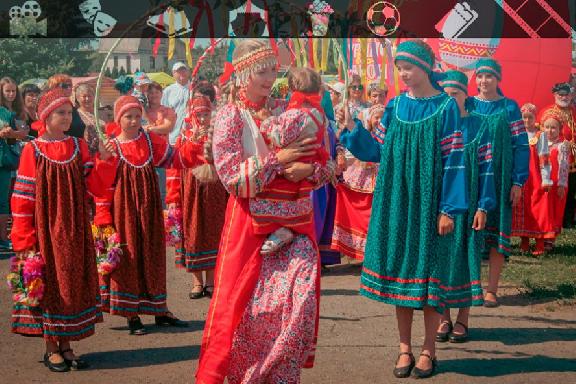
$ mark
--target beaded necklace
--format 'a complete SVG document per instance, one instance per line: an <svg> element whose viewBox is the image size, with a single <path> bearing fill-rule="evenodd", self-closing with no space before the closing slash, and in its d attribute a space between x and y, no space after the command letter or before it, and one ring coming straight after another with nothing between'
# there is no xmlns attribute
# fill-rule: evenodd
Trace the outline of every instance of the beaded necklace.
<svg viewBox="0 0 576 384"><path fill-rule="evenodd" d="M73 137L67 137L64 139L53 140L39 139L31 141L31 144L34 146L36 154L44 158L49 161L57 164L64 165L71 163L75 159L79 152L78 138ZM72 155L69 159L61 161L53 159L48 156L43 152L41 150L36 141L48 143L58 142L62 142L71 138L73 141L75 146L74 151Z"/></svg>
<svg viewBox="0 0 576 384"><path fill-rule="evenodd" d="M140 134L134 139L129 140L121 142L118 138L112 139L116 144L120 158L126 163L132 167L140 169L145 167L152 162L153 158L153 150L151 140L149 136L146 132L140 132ZM133 142L139 139L143 133L148 143L149 152L149 156L146 160L142 165L138 165L134 164L127 159L122 151L120 143L121 144Z"/></svg>
<svg viewBox="0 0 576 384"><path fill-rule="evenodd" d="M247 98L245 90L241 90L238 95L239 97L239 107L247 110L253 115L257 114L262 109L266 108L268 100L268 97L263 98L263 100L259 102L253 102Z"/></svg>

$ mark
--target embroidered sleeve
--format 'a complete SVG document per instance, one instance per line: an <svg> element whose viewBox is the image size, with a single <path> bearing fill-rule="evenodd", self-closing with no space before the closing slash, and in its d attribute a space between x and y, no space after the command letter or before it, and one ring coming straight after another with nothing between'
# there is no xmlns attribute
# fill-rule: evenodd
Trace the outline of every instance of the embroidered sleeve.
<svg viewBox="0 0 576 384"><path fill-rule="evenodd" d="M367 162L380 163L380 152L381 148L376 138L364 128L362 122L356 118L355 123L356 123L355 128L351 131L344 129L340 136L340 143L353 154L355 158Z"/></svg>
<svg viewBox="0 0 576 384"><path fill-rule="evenodd" d="M541 175L542 183L542 187L544 187L553 185L553 182L551 178L551 169L549 145L547 137L546 132L542 132L538 140L537 147L539 166Z"/></svg>
<svg viewBox="0 0 576 384"><path fill-rule="evenodd" d="M278 116L273 116L263 121L260 128L261 132L266 135L276 148L283 148L298 139L301 134L310 121L306 118L306 114L302 110L296 109L291 109Z"/></svg>
<svg viewBox="0 0 576 384"><path fill-rule="evenodd" d="M526 130L522 119L522 115L517 103L508 99L508 119L511 132L511 136L513 153L513 162L512 181L514 185L523 186L528 178L529 172L529 163L530 159L528 139Z"/></svg>
<svg viewBox="0 0 576 384"><path fill-rule="evenodd" d="M34 219L36 195L35 193L36 179L36 164L35 151L33 145L28 142L23 149L11 199L11 206L13 221L11 236L14 251L24 251L36 245L37 240Z"/></svg>
<svg viewBox="0 0 576 384"><path fill-rule="evenodd" d="M568 188L568 182L570 163L570 144L568 141L564 141L559 145L558 152L558 186Z"/></svg>
<svg viewBox="0 0 576 384"><path fill-rule="evenodd" d="M243 144L242 140L243 122L238 109L232 105L228 105L221 108L216 115L214 124L213 153L215 165L220 179L229 193L242 197L253 197L264 189L266 185L270 183L282 169L274 152L263 158L253 156L243 159Z"/></svg>
<svg viewBox="0 0 576 384"><path fill-rule="evenodd" d="M441 149L443 169L442 186L442 191L440 205L440 212L450 216L466 212L468 208L466 184L466 172L464 162L464 142L461 127L460 111L455 101L450 99L443 112L442 126L441 130L442 134L440 143Z"/></svg>
<svg viewBox="0 0 576 384"><path fill-rule="evenodd" d="M478 209L487 212L493 210L496 206L496 198L494 178L492 153L490 136L488 130L485 130L480 140L480 144L478 148L478 162L479 166L478 173L478 182L479 194Z"/></svg>

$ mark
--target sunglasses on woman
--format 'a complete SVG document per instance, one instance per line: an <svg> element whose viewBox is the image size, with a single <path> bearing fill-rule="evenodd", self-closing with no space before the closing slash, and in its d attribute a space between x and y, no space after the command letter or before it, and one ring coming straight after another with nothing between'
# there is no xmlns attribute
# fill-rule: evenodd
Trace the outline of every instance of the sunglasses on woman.
<svg viewBox="0 0 576 384"><path fill-rule="evenodd" d="M363 90L363 85L352 85L351 84L350 89L358 91L359 90Z"/></svg>

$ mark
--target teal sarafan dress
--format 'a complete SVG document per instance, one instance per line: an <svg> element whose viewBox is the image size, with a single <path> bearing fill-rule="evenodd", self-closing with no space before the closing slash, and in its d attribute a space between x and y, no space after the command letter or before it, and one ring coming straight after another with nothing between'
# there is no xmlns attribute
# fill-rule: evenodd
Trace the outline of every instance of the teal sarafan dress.
<svg viewBox="0 0 576 384"><path fill-rule="evenodd" d="M528 139L519 106L515 101L504 97L494 101L485 100L476 96L468 99L467 103L469 107L470 115L479 117L487 127L491 141L496 199L496 206L492 215L488 215L486 227L486 248L496 250L507 258L510 254L511 248L510 242L512 219L512 207L510 199L510 193L512 185L516 185L522 187L528 178L530 157Z"/></svg>
<svg viewBox="0 0 576 384"><path fill-rule="evenodd" d="M428 98L413 98L406 94L400 95L389 102L374 139L357 120L353 132L343 131L340 141L360 160L380 163L365 251L365 257L361 279L361 294L375 300L399 306L418 308L431 305L441 312L445 309L445 294L443 281L447 278L449 268L447 255L438 252L438 216L441 212L453 217L467 211L466 177L463 154L464 142L460 126L460 113L455 101L444 93Z"/></svg>
<svg viewBox="0 0 576 384"><path fill-rule="evenodd" d="M465 139L464 156L466 171L466 182L469 193L469 206L467 212L455 217L454 232L446 236L440 237L439 246L440 252L448 255L448 272L443 287L445 291L446 308L458 308L483 305L483 294L481 282L481 269L482 251L484 247L484 231L477 231L472 228L474 217L477 211L485 211L489 217L496 204L492 158L491 141L488 126L485 121L476 116L470 115L462 119L462 131Z"/></svg>

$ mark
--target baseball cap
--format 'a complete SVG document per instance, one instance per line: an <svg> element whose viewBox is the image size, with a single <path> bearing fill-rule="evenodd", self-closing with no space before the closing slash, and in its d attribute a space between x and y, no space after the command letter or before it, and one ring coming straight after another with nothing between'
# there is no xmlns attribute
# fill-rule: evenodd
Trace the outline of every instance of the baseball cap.
<svg viewBox="0 0 576 384"><path fill-rule="evenodd" d="M139 71L134 74L134 79L135 85L138 85L151 84L152 82L146 74L145 72Z"/></svg>
<svg viewBox="0 0 576 384"><path fill-rule="evenodd" d="M175 72L183 68L189 69L188 68L188 67L185 63L181 62L176 62L173 66L172 68L172 72Z"/></svg>
<svg viewBox="0 0 576 384"><path fill-rule="evenodd" d="M341 82L334 82L332 83L326 84L326 86L335 91L338 93L343 94L345 91L345 84Z"/></svg>

